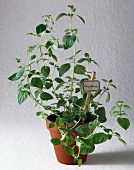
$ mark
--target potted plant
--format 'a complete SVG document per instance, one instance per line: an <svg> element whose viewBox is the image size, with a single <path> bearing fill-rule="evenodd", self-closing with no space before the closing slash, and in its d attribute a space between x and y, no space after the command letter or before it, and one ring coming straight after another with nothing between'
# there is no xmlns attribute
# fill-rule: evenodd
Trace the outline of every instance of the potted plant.
<svg viewBox="0 0 134 170"><path fill-rule="evenodd" d="M61 42L57 37L54 36L54 22L50 15L43 16L44 22L36 27L36 31L26 34L32 36L34 39L34 44L30 45L27 50L29 55L28 64L23 64L20 58L16 58L16 60L19 64L18 68L19 70L8 78L12 82L17 83L18 87L17 93L18 97L18 103L21 104L29 97L35 102L35 107L38 105L43 108L35 114L46 120L46 127L50 130L51 140L50 140L54 147L58 161L64 164L78 164L79 166L86 161L87 155L95 150L95 145L105 142L115 136L121 142L126 145L126 142L122 139L120 134L116 130L119 125L126 130L129 128L130 122L126 117L126 112L131 110L131 107L127 105L121 100L117 101L114 106L111 107L110 111L110 115L115 117L116 123L115 127L112 129L108 128L103 125L107 120L107 117L105 108L101 103L101 98L106 96L106 102L109 102L110 98L109 88L116 88L112 80L101 79L107 84L103 87L95 92L85 92L82 87L84 80L95 79L95 72L91 73L89 69L90 64L98 65L96 61L91 58L88 52L83 55L81 50L77 49L76 45L79 41L77 35L78 29L72 26L73 19L80 19L85 25L85 20L80 16L76 14L76 9L73 5L69 5L70 13L62 13L57 16L56 21L65 16L69 22L70 20L69 26L65 31ZM72 56L70 56L65 58L67 50L72 50ZM78 59L79 52L83 58ZM72 74L69 73L71 69ZM86 63L88 67L85 67ZM59 52L57 56L57 51Z"/></svg>

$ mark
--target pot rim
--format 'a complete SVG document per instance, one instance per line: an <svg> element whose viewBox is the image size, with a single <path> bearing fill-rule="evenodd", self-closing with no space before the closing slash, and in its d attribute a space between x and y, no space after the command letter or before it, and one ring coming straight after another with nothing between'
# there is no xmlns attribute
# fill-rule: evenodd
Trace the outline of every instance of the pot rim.
<svg viewBox="0 0 134 170"><path fill-rule="evenodd" d="M46 119L46 126L49 131L52 131L57 133L58 131L58 126L57 126L55 121L54 124L55 122L55 126L53 128L49 128L49 124L54 121L51 121L48 119L48 116ZM80 123L80 122L71 130L75 130L75 128L81 125L88 124L90 122L86 122ZM50 116L50 115L49 114L49 116Z"/></svg>

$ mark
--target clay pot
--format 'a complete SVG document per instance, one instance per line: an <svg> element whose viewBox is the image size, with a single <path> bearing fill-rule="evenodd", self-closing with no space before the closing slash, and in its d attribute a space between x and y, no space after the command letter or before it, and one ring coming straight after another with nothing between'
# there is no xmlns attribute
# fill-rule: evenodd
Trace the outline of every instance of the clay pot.
<svg viewBox="0 0 134 170"><path fill-rule="evenodd" d="M53 145L54 147L55 152L58 162L63 163L61 164L73 165L77 165L77 161L74 162L74 158L70 155L67 154L65 150L62 149L63 144L62 146L62 144L58 145ZM50 119L49 121L47 117L46 122L47 129L50 131L51 138L59 138L59 139L61 138L61 134L59 133L58 132L58 128L56 124L55 125L53 128L49 128L49 124L51 123ZM86 161L87 157L87 155L80 155L81 159L82 159L82 163L84 163ZM75 154L78 153L78 150L76 146L74 149ZM78 133L74 131L75 135L76 134ZM77 127L81 124L79 124L75 127ZM74 144L70 145L72 146L76 145Z"/></svg>

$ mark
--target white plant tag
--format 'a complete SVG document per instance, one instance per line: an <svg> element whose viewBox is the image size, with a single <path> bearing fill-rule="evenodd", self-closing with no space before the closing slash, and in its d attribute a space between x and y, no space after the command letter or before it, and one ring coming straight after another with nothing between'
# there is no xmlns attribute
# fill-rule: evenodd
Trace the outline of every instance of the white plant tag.
<svg viewBox="0 0 134 170"><path fill-rule="evenodd" d="M85 80L83 83L83 90L86 92L91 92L89 91L93 92L98 91L100 88L100 82L97 80Z"/></svg>

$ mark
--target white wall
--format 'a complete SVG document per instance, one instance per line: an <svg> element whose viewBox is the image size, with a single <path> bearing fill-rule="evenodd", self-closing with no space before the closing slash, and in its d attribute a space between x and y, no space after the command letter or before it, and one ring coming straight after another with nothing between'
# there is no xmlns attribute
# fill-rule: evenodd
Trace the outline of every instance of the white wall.
<svg viewBox="0 0 134 170"><path fill-rule="evenodd" d="M134 101L134 75L133 77L134 69L134 0L68 0L70 1L62 0L1 0L0 3L0 170L38 170L49 169L53 170L70 168L77 169L77 167L67 167L62 166L57 163L53 154L52 146L49 142L49 135L45 127L45 122L35 116L35 111L33 102L28 99L25 103L20 106L17 103L17 98L15 93L16 87L14 84L10 89L7 86L7 77L13 73L17 67L15 60L16 57L22 58L24 62L27 61L27 57L26 48L33 43L31 38L24 35L27 33L34 30L37 24L42 23L41 16L45 14L51 14L54 18L61 12L67 11L67 5L72 4L76 6L78 14L84 17L86 21L86 25L84 25L78 20L74 22L79 29L79 37L80 41L78 48L83 49L83 53L88 51L94 59L99 63L100 67L91 67L91 71L96 70L98 80L104 78L113 80L118 89L117 91L111 90L111 100L106 107L108 110L116 100L122 99L133 108ZM110 168L114 169L118 168L131 169L133 165L132 166L133 145L133 127L134 118L132 113L130 113L129 118L131 118L131 126L127 133L120 129L119 130L130 146L125 150L122 145L115 140L97 148L95 154L100 153L100 156L96 157L94 155L88 158L88 164L82 167L86 170L91 167L94 169L105 169ZM62 18L56 25L56 35L61 37L61 29L64 30L68 23ZM109 156L113 161L109 162L107 158L107 154L102 154L111 151L124 151L123 155L127 155L123 160L122 153ZM114 124L114 119L110 119L108 123L110 126ZM98 164L96 159L100 159ZM131 164L131 168L127 166ZM120 156L122 159L118 160ZM89 164L96 164L95 166ZM99 163L101 166L97 166Z"/></svg>

